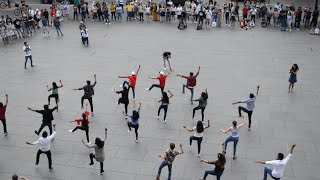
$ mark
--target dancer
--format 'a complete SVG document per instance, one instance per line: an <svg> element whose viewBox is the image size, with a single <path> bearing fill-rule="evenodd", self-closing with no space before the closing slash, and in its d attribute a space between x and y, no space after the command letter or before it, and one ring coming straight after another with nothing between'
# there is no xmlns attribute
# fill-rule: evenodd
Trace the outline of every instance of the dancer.
<svg viewBox="0 0 320 180"><path fill-rule="evenodd" d="M80 119L81 118L71 121L70 122L70 123L75 122L79 125L77 126L72 130L69 130L70 133L72 133L78 129L85 131L86 133L87 142L90 144L91 142L89 140L89 122L90 124L88 117L90 113L87 110L87 105L89 104L86 104L86 109L85 113L82 113L82 118ZM79 126L80 124L81 121L81 126Z"/></svg>
<svg viewBox="0 0 320 180"><path fill-rule="evenodd" d="M182 146L184 145L180 144L180 151L175 151L175 145L174 143L170 143L170 149L166 151L164 156L160 155L158 156L163 159L162 163L160 165L159 170L158 168L157 180L160 180L160 175L163 167L168 166L168 180L171 180L172 168L172 164L174 160L177 155L185 153L184 152Z"/></svg>
<svg viewBox="0 0 320 180"><path fill-rule="evenodd" d="M189 142L190 142L190 146L192 145L192 141L195 140L197 141L198 148L198 152L197 156L200 157L201 147L201 143L203 139L203 134L204 130L210 127L210 120L208 120L208 122L207 126L204 125L202 121L198 121L196 126L195 126L191 129L190 129L185 126L183 126L183 128L190 132L193 132L194 130L194 135L190 137Z"/></svg>
<svg viewBox="0 0 320 180"><path fill-rule="evenodd" d="M80 31L81 37L81 38L83 45L87 44L85 45L89 46L88 34L88 30L87 29L83 29Z"/></svg>
<svg viewBox="0 0 320 180"><path fill-rule="evenodd" d="M47 86L48 91L52 91L52 94L48 96L48 105L50 105L50 100L51 98L55 98L56 104L57 105L58 105L59 99L58 89L63 87L63 84L61 80L58 82L60 82L60 86L57 86L56 82L52 82L52 86L50 89L48 85ZM58 111L58 108L57 109Z"/></svg>
<svg viewBox="0 0 320 180"><path fill-rule="evenodd" d="M90 160L90 164L88 165L94 165L93 159L95 158L100 164L100 174L102 175L104 174L103 163L105 159L105 156L104 145L107 138L107 128L105 128L105 135L104 140L103 142L100 138L96 137L95 142L94 144L86 143L85 144L84 139L82 139L82 143L87 147L89 148L93 148L95 149L95 153L94 154L92 153L89 154Z"/></svg>
<svg viewBox="0 0 320 180"><path fill-rule="evenodd" d="M129 100L128 96L129 92L128 88L125 86L123 86L123 90L121 91L116 91L117 94L121 94L121 99L120 97L118 101L118 105L120 104L124 104L125 108L124 114L127 115Z"/></svg>
<svg viewBox="0 0 320 180"><path fill-rule="evenodd" d="M173 97L173 95L168 89L168 93L170 94L170 98L165 91L164 93L163 91L162 99L161 97L160 100L157 102L161 102L161 104L158 110L157 120L158 118L159 120L159 117L161 109L164 109L164 117L163 121L166 122L167 122L166 118L167 114L168 106L170 104L169 99Z"/></svg>
<svg viewBox="0 0 320 180"><path fill-rule="evenodd" d="M293 144L291 147L291 149L289 154L284 160L284 156L283 153L278 153L277 158L276 160L268 161L256 161L256 163L265 164L273 167L271 168L265 167L264 172L264 179L262 180L267 180L267 176L270 175L273 179L278 180L283 177L283 172L285 168L286 165L292 156L294 148L296 147L296 144Z"/></svg>
<svg viewBox="0 0 320 180"><path fill-rule="evenodd" d="M56 132L56 126L54 123L53 128L54 131L49 137L48 134L45 130L42 134L42 138L41 136L37 141L33 142L26 141L26 144L30 145L34 145L39 144L40 146L40 147L37 153L36 160L36 164L34 165L38 165L39 163L40 155L43 153L45 153L47 156L49 164L49 169L51 170L53 169L52 165L51 152L51 143L55 136Z"/></svg>
<svg viewBox="0 0 320 180"><path fill-rule="evenodd" d="M232 103L233 105L241 103L246 103L247 105L246 107L238 106L238 109L239 117L242 117L241 111L243 111L247 113L248 115L249 124L248 127L248 131L250 131L251 125L251 119L253 111L255 107L256 96L255 98L254 94L250 93L249 98L245 100ZM259 89L260 86L258 86L257 89ZM256 91L258 92L258 90Z"/></svg>
<svg viewBox="0 0 320 180"><path fill-rule="evenodd" d="M171 65L169 59L170 57L171 59L171 52L167 52L167 51L163 53L164 68L164 71L166 71L166 62L167 60L170 70L172 71Z"/></svg>
<svg viewBox="0 0 320 180"><path fill-rule="evenodd" d="M39 113L40 115L41 113L43 117L41 126L40 127L38 131L35 130L34 132L39 136L39 135L44 127L47 126L48 126L50 133L51 136L52 132L52 122L54 119L52 114L54 110L56 110L58 108L58 104L53 108L51 109L50 110L48 105L44 105L44 110L38 110L30 109L32 108L28 107L27 106L28 110Z"/></svg>
<svg viewBox="0 0 320 180"><path fill-rule="evenodd" d="M31 48L30 45L27 44L27 42L24 42L23 50L25 53L25 69L27 69L27 67L26 67L28 59L30 59L31 65L31 67L34 67L33 63L32 58Z"/></svg>
<svg viewBox="0 0 320 180"><path fill-rule="evenodd" d="M239 125L237 125L237 121L234 121L232 122L233 126L225 130L221 129L220 130L221 132L226 133L231 132L231 135L226 139L224 143L221 144L224 146L224 150L226 153L227 145L230 141L233 141L234 145L233 143L233 160L237 159L236 152L237 148L237 144L239 140L239 129L243 127L246 124L245 121L241 124ZM244 121L244 116L243 119Z"/></svg>
<svg viewBox="0 0 320 180"><path fill-rule="evenodd" d="M129 91L131 87L133 95L133 100L137 100L135 98L135 89L137 77L139 73L140 69L141 66L139 64L139 67L137 71L136 72L132 71L131 76L118 76L118 78L127 78L129 79L129 83L128 81L124 81L122 86L128 85L128 87Z"/></svg>
<svg viewBox="0 0 320 180"><path fill-rule="evenodd" d="M179 76L183 78L187 79L187 84L183 84L182 91L183 95L185 92L185 88L188 88L191 92L191 103L192 103L194 92L194 88L196 85L196 81L197 83L196 79L199 74L200 70L200 66L199 65L198 71L194 76L193 72L190 72L190 76L178 75L180 74L176 75Z"/></svg>
<svg viewBox="0 0 320 180"><path fill-rule="evenodd" d="M6 115L5 117L6 110L8 103L8 96L6 93L6 102L4 106L2 102L0 102L0 119L3 125L4 133L5 137L6 136L8 135L6 123Z"/></svg>
<svg viewBox="0 0 320 180"><path fill-rule="evenodd" d="M204 162L209 164L213 164L215 165L215 169L213 170L206 170L204 175L202 179L201 177L200 180L206 180L206 179L209 174L212 175L216 176L217 178L217 180L221 180L220 179L224 171L225 167L226 160L225 155L225 151L222 151L222 153L218 153L218 160L214 161L202 160L199 162ZM222 148L223 150L223 146L222 144Z"/></svg>
<svg viewBox="0 0 320 180"><path fill-rule="evenodd" d="M199 105L193 109L193 114L192 118L194 119L195 114L196 110L197 110L201 109L202 121L204 120L204 112L207 105L208 94L207 89L204 90L206 91L201 93L201 97L200 98L195 100L190 100L193 101L199 101Z"/></svg>
<svg viewBox="0 0 320 180"><path fill-rule="evenodd" d="M289 83L289 89L288 93L292 93L293 91L294 83L298 82L297 81L297 73L299 70L299 68L297 64L293 64L293 65L289 72L290 74L289 81L290 85Z"/></svg>
<svg viewBox="0 0 320 180"><path fill-rule="evenodd" d="M92 97L94 94L94 87L97 83L96 76L96 74L94 74L94 83L92 86L91 83L88 79L86 82L87 82L87 85L82 87L83 88L73 89L74 90L84 90L84 94L81 99L81 108L83 108L83 103L85 98L86 99L89 101L91 110L91 115L94 116L93 111L93 104Z"/></svg>
<svg viewBox="0 0 320 180"><path fill-rule="evenodd" d="M138 110L133 110L132 115L128 116L131 118L131 122L128 121L127 124L129 129L128 132L132 131L131 130L131 128L134 128L135 129L135 133L136 137L134 140L137 144L138 142L138 135L139 121L140 115L139 115L141 107L141 102L139 102L139 105Z"/></svg>
<svg viewBox="0 0 320 180"><path fill-rule="evenodd" d="M165 87L165 85L167 76L172 72L170 71L165 75L163 71L162 71L158 73L161 75L157 77L153 77L153 78L149 76L150 79L157 79L159 80L159 84L151 84L153 85L149 88L146 88L147 91L149 91L154 87L160 88L161 90L162 95Z"/></svg>

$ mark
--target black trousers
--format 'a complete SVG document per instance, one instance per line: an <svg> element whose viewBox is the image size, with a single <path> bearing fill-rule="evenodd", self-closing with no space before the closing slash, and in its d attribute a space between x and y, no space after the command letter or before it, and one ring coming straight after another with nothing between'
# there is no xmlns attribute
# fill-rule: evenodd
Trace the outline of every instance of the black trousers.
<svg viewBox="0 0 320 180"><path fill-rule="evenodd" d="M135 130L136 140L138 140L138 132L139 124L134 125L134 124L131 123L133 122L128 122L127 124L130 131L131 131L131 128L134 128Z"/></svg>
<svg viewBox="0 0 320 180"><path fill-rule="evenodd" d="M5 120L1 120L1 121L3 125L4 133L7 133L6 120L4 119Z"/></svg>
<svg viewBox="0 0 320 180"><path fill-rule="evenodd" d="M158 84L152 84L152 86L148 89L150 90L155 87L160 88L163 95L164 87L160 87L160 85Z"/></svg>
<svg viewBox="0 0 320 180"><path fill-rule="evenodd" d="M94 164L93 160L95 157L96 156L92 153L89 154L89 155L91 163L92 164ZM104 172L103 167L103 162L100 162L100 173Z"/></svg>
<svg viewBox="0 0 320 180"><path fill-rule="evenodd" d="M86 98L89 102L91 110L92 113L93 111L93 104L92 97L88 97L82 96L81 101L81 107L83 107L83 103Z"/></svg>
<svg viewBox="0 0 320 180"><path fill-rule="evenodd" d="M192 145L192 141L195 140L197 141L198 149L198 154L200 154L201 148L201 143L203 139L203 137L199 137L191 136L189 140L190 142L190 147Z"/></svg>
<svg viewBox="0 0 320 180"><path fill-rule="evenodd" d="M202 121L204 121L204 116L205 106L204 108L202 107L197 106L197 108L196 106L193 110L193 116L192 116L194 119L195 113L197 110L201 109Z"/></svg>
<svg viewBox="0 0 320 180"><path fill-rule="evenodd" d="M160 106L158 110L158 117L160 114L161 109L164 109L164 120L166 120L167 113L168 107L168 105L162 105L164 104L160 105Z"/></svg>
<svg viewBox="0 0 320 180"><path fill-rule="evenodd" d="M59 95L57 94L52 94L48 96L48 105L50 105L50 100L51 98L55 98L56 104L58 103L59 99Z"/></svg>
<svg viewBox="0 0 320 180"><path fill-rule="evenodd" d="M127 114L128 110L128 108L129 100L124 100L121 98L119 98L118 102L118 106L120 104L124 104L125 108L125 114Z"/></svg>
<svg viewBox="0 0 320 180"><path fill-rule="evenodd" d="M45 126L48 126L50 133L51 136L52 132L52 124L50 120L50 123L47 123L43 122L40 127L38 131L36 133L38 136L41 132L42 130Z"/></svg>
<svg viewBox="0 0 320 180"><path fill-rule="evenodd" d="M241 115L241 111L243 111L247 113L248 115L249 124L248 127L251 128L251 119L253 111L249 111L245 108L241 106L238 107L239 116L243 116Z"/></svg>
<svg viewBox="0 0 320 180"><path fill-rule="evenodd" d="M49 164L49 169L53 168L52 167L52 162L51 153L50 149L49 151L46 151L44 152L39 149L37 153L36 160L36 165L38 165L40 156L42 153L45 153L47 156Z"/></svg>
<svg viewBox="0 0 320 180"><path fill-rule="evenodd" d="M114 19L116 22L116 17L115 12L111 12L111 18L112 22Z"/></svg>
<svg viewBox="0 0 320 180"><path fill-rule="evenodd" d="M89 143L89 127L76 126L78 127L74 128L72 132L76 131L77 129L84 130L86 133L87 142Z"/></svg>

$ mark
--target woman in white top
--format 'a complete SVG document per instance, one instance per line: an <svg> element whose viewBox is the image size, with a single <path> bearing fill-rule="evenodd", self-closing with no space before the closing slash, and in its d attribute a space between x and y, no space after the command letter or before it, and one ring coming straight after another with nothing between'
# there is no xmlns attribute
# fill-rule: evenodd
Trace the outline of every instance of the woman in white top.
<svg viewBox="0 0 320 180"><path fill-rule="evenodd" d="M287 12L287 27L288 27L287 31L291 31L292 27L293 12L290 10Z"/></svg>
<svg viewBox="0 0 320 180"><path fill-rule="evenodd" d="M146 19L147 22L149 22L151 13L151 9L148 3L145 7Z"/></svg>
<svg viewBox="0 0 320 180"><path fill-rule="evenodd" d="M231 135L226 139L224 143L221 144L224 145L224 150L226 153L227 145L230 141L233 141L234 142L233 147L233 159L235 160L237 158L236 153L237 144L239 140L239 132L238 132L240 128L244 126L247 123L243 122L242 124L238 125L237 126L237 121L233 121L232 124L234 125L226 130L220 129L220 131L226 133L231 132Z"/></svg>
<svg viewBox="0 0 320 180"><path fill-rule="evenodd" d="M175 22L175 17L177 9L174 4L171 6L171 21L174 22Z"/></svg>
<svg viewBox="0 0 320 180"><path fill-rule="evenodd" d="M201 147L201 143L203 139L203 135L204 129L206 129L210 127L210 120L208 120L208 122L207 126L204 126L203 122L202 121L198 121L196 126L195 126L191 129L190 129L185 126L183 126L187 131L192 132L194 131L194 135L190 137L190 146L192 145L192 141L195 140L197 141L198 147L198 156L197 154L198 158L200 155Z"/></svg>
<svg viewBox="0 0 320 180"><path fill-rule="evenodd" d="M207 27L210 26L211 19L212 15L212 12L208 9L205 11L206 17L205 23Z"/></svg>

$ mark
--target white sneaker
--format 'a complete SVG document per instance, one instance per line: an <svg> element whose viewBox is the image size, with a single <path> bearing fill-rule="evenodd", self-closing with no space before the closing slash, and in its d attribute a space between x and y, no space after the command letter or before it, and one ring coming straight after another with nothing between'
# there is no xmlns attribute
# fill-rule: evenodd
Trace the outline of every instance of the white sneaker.
<svg viewBox="0 0 320 180"><path fill-rule="evenodd" d="M110 25L112 23L109 22L108 24Z"/></svg>
<svg viewBox="0 0 320 180"><path fill-rule="evenodd" d="M88 144L93 144L90 142L88 142Z"/></svg>
<svg viewBox="0 0 320 180"><path fill-rule="evenodd" d="M149 88L146 88L147 91L150 91Z"/></svg>
<svg viewBox="0 0 320 180"><path fill-rule="evenodd" d="M105 24L108 25L108 23Z"/></svg>
<svg viewBox="0 0 320 180"><path fill-rule="evenodd" d="M197 154L197 157L200 157L200 154Z"/></svg>
<svg viewBox="0 0 320 180"><path fill-rule="evenodd" d="M67 130L71 133L73 133L73 130Z"/></svg>
<svg viewBox="0 0 320 180"><path fill-rule="evenodd" d="M4 132L4 136L7 136L8 135L7 131L5 134Z"/></svg>
<svg viewBox="0 0 320 180"><path fill-rule="evenodd" d="M137 98L133 98L133 101L137 100L135 99Z"/></svg>
<svg viewBox="0 0 320 180"><path fill-rule="evenodd" d="M166 68L164 68L164 71L166 71Z"/></svg>
<svg viewBox="0 0 320 180"><path fill-rule="evenodd" d="M165 123L168 121L166 120L162 121Z"/></svg>
<svg viewBox="0 0 320 180"><path fill-rule="evenodd" d="M135 142L138 143L138 140L134 139Z"/></svg>
<svg viewBox="0 0 320 180"><path fill-rule="evenodd" d="M130 133L132 131L128 130L127 132Z"/></svg>
<svg viewBox="0 0 320 180"><path fill-rule="evenodd" d="M158 119L159 119L159 116L155 117Z"/></svg>
<svg viewBox="0 0 320 180"><path fill-rule="evenodd" d="M123 85L120 85L120 88L123 88Z"/></svg>

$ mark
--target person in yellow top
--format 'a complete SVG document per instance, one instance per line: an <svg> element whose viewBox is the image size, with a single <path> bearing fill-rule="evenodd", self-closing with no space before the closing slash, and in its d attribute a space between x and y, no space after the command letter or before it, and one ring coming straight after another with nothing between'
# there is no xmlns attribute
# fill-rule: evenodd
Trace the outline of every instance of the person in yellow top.
<svg viewBox="0 0 320 180"><path fill-rule="evenodd" d="M133 6L130 2L130 5L128 2L126 6L127 14L127 21L130 20L131 22L133 15Z"/></svg>
<svg viewBox="0 0 320 180"><path fill-rule="evenodd" d="M111 18L112 22L114 19L116 22L116 15L115 17L116 8L115 4L112 2L110 6Z"/></svg>
<svg viewBox="0 0 320 180"><path fill-rule="evenodd" d="M153 2L151 13L152 11L153 21L158 21L157 9L157 5L154 3Z"/></svg>

